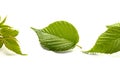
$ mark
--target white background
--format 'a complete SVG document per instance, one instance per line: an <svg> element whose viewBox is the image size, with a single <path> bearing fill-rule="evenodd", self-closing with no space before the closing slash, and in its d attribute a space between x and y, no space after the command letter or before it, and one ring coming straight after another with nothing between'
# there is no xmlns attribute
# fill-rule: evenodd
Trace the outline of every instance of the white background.
<svg viewBox="0 0 120 80"><path fill-rule="evenodd" d="M118 54L108 55L88 55L81 52L83 50L89 50L94 44L99 35L105 31L106 29L106 25L114 24L115 23L120 22L120 4L119 0L0 0L0 15L3 19L7 15L7 19L6 24L9 24L20 32L17 38L21 47L22 52L28 54L28 56L11 55L15 53L13 53L4 48L0 49L0 80L120 80L120 55L118 51ZM41 28L45 27L49 24L58 20L65 20L71 23L75 26L79 33L80 37L80 41L78 44L82 46L83 48L82 50L77 47L71 51L72 52L62 54L58 53L55 53L51 51L44 50L39 44L39 42L36 34L30 28L30 27Z"/></svg>

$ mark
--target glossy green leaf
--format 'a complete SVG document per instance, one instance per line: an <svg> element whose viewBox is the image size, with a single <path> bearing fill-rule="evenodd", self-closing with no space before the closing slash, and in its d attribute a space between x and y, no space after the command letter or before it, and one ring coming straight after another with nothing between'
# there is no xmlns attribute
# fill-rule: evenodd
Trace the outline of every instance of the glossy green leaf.
<svg viewBox="0 0 120 80"><path fill-rule="evenodd" d="M18 35L18 31L16 30L11 29L13 28L2 28L1 30L2 36L7 37L16 37Z"/></svg>
<svg viewBox="0 0 120 80"><path fill-rule="evenodd" d="M0 38L0 48L2 48L3 44L3 40L4 39Z"/></svg>
<svg viewBox="0 0 120 80"><path fill-rule="evenodd" d="M49 50L56 51L64 51L74 48L76 44L79 40L79 36L77 31L73 25L72 24L65 21L57 21L53 23L49 25L49 26L42 29L38 29L32 28L37 34L40 42L42 46L43 47Z"/></svg>
<svg viewBox="0 0 120 80"><path fill-rule="evenodd" d="M18 44L15 38L10 39L12 38L6 38L5 40L4 38L4 43L7 48L12 51L18 54L22 54L22 53Z"/></svg>
<svg viewBox="0 0 120 80"><path fill-rule="evenodd" d="M13 28L7 25L0 25L0 28Z"/></svg>
<svg viewBox="0 0 120 80"><path fill-rule="evenodd" d="M101 34L96 42L96 43L91 50L87 51L89 53L97 53L95 52L99 53L103 53L110 54L120 51L120 26L117 22L117 24L107 26L108 28L108 30L103 33L104 34Z"/></svg>

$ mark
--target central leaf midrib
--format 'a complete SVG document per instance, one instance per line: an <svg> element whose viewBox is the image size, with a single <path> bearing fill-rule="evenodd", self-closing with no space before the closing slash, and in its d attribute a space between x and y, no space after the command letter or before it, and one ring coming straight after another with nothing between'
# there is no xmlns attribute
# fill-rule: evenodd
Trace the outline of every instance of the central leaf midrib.
<svg viewBox="0 0 120 80"><path fill-rule="evenodd" d="M50 33L41 31L43 33L49 34L56 37L61 38L70 42L74 44L74 42L68 39L58 36L55 35Z"/></svg>

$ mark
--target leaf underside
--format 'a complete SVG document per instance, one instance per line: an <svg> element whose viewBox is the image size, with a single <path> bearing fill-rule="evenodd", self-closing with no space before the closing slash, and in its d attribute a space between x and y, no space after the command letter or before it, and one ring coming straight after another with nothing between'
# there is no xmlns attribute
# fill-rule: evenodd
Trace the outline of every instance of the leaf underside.
<svg viewBox="0 0 120 80"><path fill-rule="evenodd" d="M108 28L107 32L106 30L103 34L101 34L95 44L91 50L87 51L89 53L103 53L110 54L120 51L120 23L116 23L118 24L115 24L107 26Z"/></svg>
<svg viewBox="0 0 120 80"><path fill-rule="evenodd" d="M64 51L74 48L76 44L79 40L78 32L77 31L73 25L65 21L57 21L53 23L49 25L49 26L42 29L38 29L32 28L37 34L41 45L42 45L43 48L54 51Z"/></svg>

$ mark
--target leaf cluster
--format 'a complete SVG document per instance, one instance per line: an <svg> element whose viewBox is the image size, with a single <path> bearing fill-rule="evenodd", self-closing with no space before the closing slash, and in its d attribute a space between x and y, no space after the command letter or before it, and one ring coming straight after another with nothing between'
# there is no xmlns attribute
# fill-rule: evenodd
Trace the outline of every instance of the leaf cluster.
<svg viewBox="0 0 120 80"><path fill-rule="evenodd" d="M5 17L1 22L1 17L0 19L1 23L0 21L0 47L1 49L4 44L5 46L5 47L14 52L18 54L22 55L22 53L20 49L19 44L17 42L16 36L18 35L18 31L13 29L13 28L8 25L5 24L6 18L8 17Z"/></svg>

